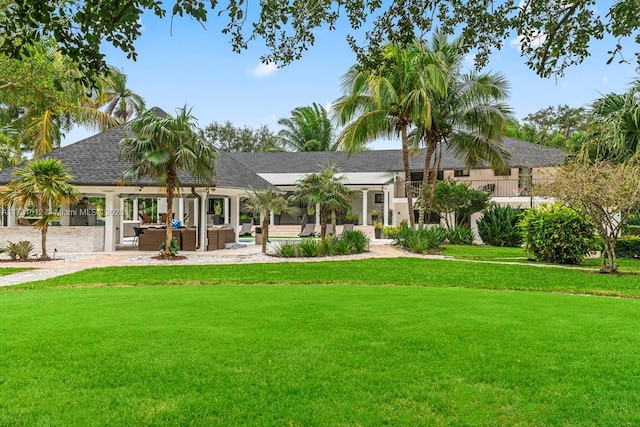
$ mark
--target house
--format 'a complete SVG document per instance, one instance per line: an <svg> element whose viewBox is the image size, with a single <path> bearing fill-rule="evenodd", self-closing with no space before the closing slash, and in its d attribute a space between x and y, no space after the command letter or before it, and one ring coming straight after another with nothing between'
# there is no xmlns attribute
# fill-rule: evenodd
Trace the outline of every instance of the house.
<svg viewBox="0 0 640 427"><path fill-rule="evenodd" d="M207 228L212 225L214 213L220 208L220 221L232 225L237 235L241 210L241 198L247 189L261 189L273 185L286 192L293 191L296 181L306 174L319 171L332 162L340 168L353 192L352 209L358 217L360 226L371 226L370 210L379 209L384 225L396 225L410 214L407 204L400 150L371 150L349 155L343 152L218 153L217 176L214 182L204 184L195 182L186 174L181 174L182 190L173 207L175 218L195 228L199 251L207 247ZM126 185L120 184L120 177L129 165L119 160L119 142L124 136L124 124L54 151L47 156L61 159L75 177L72 182L81 194L82 200L74 206L62 206L60 227L50 227L50 240L58 250L66 252L116 251L116 245L125 237L133 235L133 227L140 224L139 214L143 212L157 222L166 209L163 188L148 180ZM466 181L474 188L482 188L492 193L492 199L498 203L524 207L536 205L541 200L532 196L530 190L535 184L552 176L554 168L564 160L566 153L556 149L507 138L503 145L511 155L507 170L498 172L483 165L470 169L450 152L443 150L439 178ZM5 208L0 226L0 242L28 239L39 245L37 232L18 224L25 223L26 215L18 210ZM423 150L411 159L411 186L417 188L421 185L424 156ZM280 218L280 224L300 224L302 212ZM0 187L11 181L12 168L0 171ZM91 203L92 198L104 198L104 212L98 212ZM272 224L277 221L272 213Z"/></svg>

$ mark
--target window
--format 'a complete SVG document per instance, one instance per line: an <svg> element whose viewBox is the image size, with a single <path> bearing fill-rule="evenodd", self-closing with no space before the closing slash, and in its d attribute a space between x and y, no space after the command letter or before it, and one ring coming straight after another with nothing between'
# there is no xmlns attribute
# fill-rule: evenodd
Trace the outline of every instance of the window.
<svg viewBox="0 0 640 427"><path fill-rule="evenodd" d="M470 175L470 169L455 169L454 172L454 177L469 177Z"/></svg>
<svg viewBox="0 0 640 427"><path fill-rule="evenodd" d="M376 193L374 196L374 203L379 204L380 204L384 203L383 198L383 194L381 193Z"/></svg>

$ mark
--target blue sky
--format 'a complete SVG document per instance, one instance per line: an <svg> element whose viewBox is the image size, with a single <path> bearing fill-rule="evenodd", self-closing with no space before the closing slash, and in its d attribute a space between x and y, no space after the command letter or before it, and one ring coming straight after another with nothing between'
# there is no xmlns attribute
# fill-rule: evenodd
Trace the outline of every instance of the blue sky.
<svg viewBox="0 0 640 427"><path fill-rule="evenodd" d="M316 45L310 48L300 60L280 69L260 63L260 55L266 52L260 40L253 42L248 49L240 54L233 53L227 37L221 34L213 23L209 23L206 30L194 21L186 18L175 18L171 33L171 20L167 18L161 20L150 14L142 18L143 33L136 43L138 59L134 62L113 48L105 47L108 63L121 69L128 76L128 86L145 99L148 107L157 106L171 113L185 104L192 107L201 127L214 121L223 122L228 120L238 126L249 126L255 128L265 124L274 131L278 130L277 119L289 116L291 109L316 102L326 106L341 95L340 78L356 60L344 37L351 29L339 27L336 31L320 31L316 33ZM638 76L632 50L627 48L626 55L632 64L606 64L607 53L614 45L614 41L592 42L591 55L583 64L566 70L565 77L542 79L526 67L517 47L511 44L494 53L485 71L499 72L505 75L511 84L511 105L518 119L550 105L566 104L576 107L588 104L603 93L624 91L632 80ZM72 143L95 132L85 129L76 129L68 134L64 144ZM369 147L374 149L398 148L398 141L379 141Z"/></svg>

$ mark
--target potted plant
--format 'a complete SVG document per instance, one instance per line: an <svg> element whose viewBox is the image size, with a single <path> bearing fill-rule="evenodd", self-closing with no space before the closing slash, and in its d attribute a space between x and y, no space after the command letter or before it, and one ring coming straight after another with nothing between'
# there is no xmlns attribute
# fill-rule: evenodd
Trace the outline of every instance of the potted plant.
<svg viewBox="0 0 640 427"><path fill-rule="evenodd" d="M215 200L213 208L214 208L213 217L214 223L215 225L219 225L223 223L222 210L222 204L221 200L217 199L218 200Z"/></svg>
<svg viewBox="0 0 640 427"><path fill-rule="evenodd" d="M345 223L350 224L358 225L359 220L359 216L357 214L353 213L348 213L350 214L345 215Z"/></svg>
<svg viewBox="0 0 640 427"><path fill-rule="evenodd" d="M370 212L372 220L372 223L374 223L378 221L380 215L380 211L377 209L371 209Z"/></svg>
<svg viewBox="0 0 640 427"><path fill-rule="evenodd" d="M378 221L375 221L373 224L374 228L374 232L376 240L377 239L381 239L382 230L383 226L382 222Z"/></svg>
<svg viewBox="0 0 640 427"><path fill-rule="evenodd" d="M239 217L240 223L242 224L246 223L250 223L252 222L252 218L247 214L245 213L241 213Z"/></svg>

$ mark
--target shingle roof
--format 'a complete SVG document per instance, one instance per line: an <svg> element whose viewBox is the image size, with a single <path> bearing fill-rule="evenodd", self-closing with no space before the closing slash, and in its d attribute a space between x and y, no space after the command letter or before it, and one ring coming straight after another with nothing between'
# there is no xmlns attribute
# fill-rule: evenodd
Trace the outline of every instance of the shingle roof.
<svg viewBox="0 0 640 427"><path fill-rule="evenodd" d="M46 156L60 159L71 171L75 178L71 183L75 185L116 185L124 171L129 167L129 163L118 160L119 156L119 142L124 136L124 124L123 124L54 151ZM255 188L259 189L270 187L269 183L247 168L226 153L219 153L216 167L217 175L215 186L219 188L233 188L240 189ZM203 186L193 180L187 172L181 172L179 176L183 186ZM12 168L0 171L0 184L5 184L11 181ZM150 182L141 181L140 184L150 184Z"/></svg>
<svg viewBox="0 0 640 427"><path fill-rule="evenodd" d="M317 172L324 168L328 163L333 162L345 173L372 172L398 172L403 170L402 163L401 150L371 150L355 153L349 157L346 152L286 152L252 153L230 153L231 156L257 173L302 173ZM511 156L507 166L514 167L533 167L554 166L559 164L566 158L566 153L562 150L504 137L503 146ZM445 149L441 161L441 169L461 169L466 167L463 161ZM424 165L424 150L420 150L417 156L410 158L410 166L412 170L422 170Z"/></svg>

